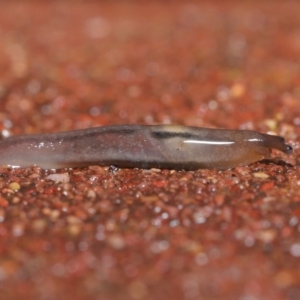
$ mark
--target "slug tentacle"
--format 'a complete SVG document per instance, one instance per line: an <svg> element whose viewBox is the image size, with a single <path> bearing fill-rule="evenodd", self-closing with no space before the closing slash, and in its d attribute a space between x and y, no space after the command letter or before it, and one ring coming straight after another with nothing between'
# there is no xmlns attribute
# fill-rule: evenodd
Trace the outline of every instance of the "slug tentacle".
<svg viewBox="0 0 300 300"><path fill-rule="evenodd" d="M212 168L225 169L249 164L269 156L271 147L287 154L292 153L292 147L286 143L282 137L269 135L247 130L236 130L214 129L167 125L117 125L48 134L16 136L0 140L0 165L25 167L33 165L39 166L45 169L49 168L80 167L94 164L103 165L114 165L120 167L183 169L190 170L202 168Z"/></svg>

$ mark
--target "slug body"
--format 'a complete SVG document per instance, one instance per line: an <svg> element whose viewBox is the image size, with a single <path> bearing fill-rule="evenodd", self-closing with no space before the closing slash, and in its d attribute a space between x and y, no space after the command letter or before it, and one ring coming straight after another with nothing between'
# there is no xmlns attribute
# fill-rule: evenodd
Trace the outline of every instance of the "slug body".
<svg viewBox="0 0 300 300"><path fill-rule="evenodd" d="M285 153L292 153L292 147L286 144L283 138L246 130L235 130L213 129L167 125L156 125L152 126L142 125L114 125L59 133L32 135L24 135L7 138L0 141L0 165L26 167L34 165L47 169L70 167L79 167L91 165L100 165L104 166L113 165L120 167L183 169L190 170L205 168L225 169L238 166L246 165L270 156L270 149L274 148Z"/></svg>

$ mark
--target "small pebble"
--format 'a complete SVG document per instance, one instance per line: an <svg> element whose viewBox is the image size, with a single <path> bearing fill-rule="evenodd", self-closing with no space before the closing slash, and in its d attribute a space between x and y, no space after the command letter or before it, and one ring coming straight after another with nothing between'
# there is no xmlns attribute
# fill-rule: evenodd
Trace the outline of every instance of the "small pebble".
<svg viewBox="0 0 300 300"><path fill-rule="evenodd" d="M263 172L255 172L257 173L253 173L253 176L257 178L265 179L269 178L269 175Z"/></svg>
<svg viewBox="0 0 300 300"><path fill-rule="evenodd" d="M54 181L56 183L68 183L70 180L69 174L68 173L65 173L61 174L51 174L46 177L46 179Z"/></svg>
<svg viewBox="0 0 300 300"><path fill-rule="evenodd" d="M9 187L9 189L16 191L17 191L21 188L20 184L16 182L11 182L13 183L10 183L8 187Z"/></svg>

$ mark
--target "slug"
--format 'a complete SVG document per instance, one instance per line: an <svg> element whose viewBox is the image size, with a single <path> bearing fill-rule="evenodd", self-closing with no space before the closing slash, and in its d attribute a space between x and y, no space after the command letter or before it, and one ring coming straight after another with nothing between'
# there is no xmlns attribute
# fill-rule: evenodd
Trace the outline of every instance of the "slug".
<svg viewBox="0 0 300 300"><path fill-rule="evenodd" d="M286 143L282 137L269 135L247 130L236 130L214 129L169 125L117 125L48 134L24 135L11 137L0 140L0 166L25 167L36 165L44 169L55 169L69 167L80 167L92 165L98 165L105 166L114 165L118 167L141 168L161 168L183 170L193 170L203 168L211 168L224 169L246 165L270 156L270 149L274 148L288 154L293 152L292 147Z"/></svg>

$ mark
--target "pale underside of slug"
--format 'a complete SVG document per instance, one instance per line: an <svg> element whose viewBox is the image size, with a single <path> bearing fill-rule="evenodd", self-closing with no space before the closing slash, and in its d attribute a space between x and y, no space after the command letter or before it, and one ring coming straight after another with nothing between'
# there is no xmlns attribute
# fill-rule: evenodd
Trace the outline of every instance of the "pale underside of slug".
<svg viewBox="0 0 300 300"><path fill-rule="evenodd" d="M59 133L17 136L4 139L0 141L0 166L26 167L36 165L45 169L55 169L67 167L80 167L92 165L108 166L113 165L120 167L137 168L161 168L183 170L193 170L203 168L210 168L225 169L248 164L269 157L271 147L286 153L292 153L292 147L286 144L283 138L246 130L229 130L167 125L114 125Z"/></svg>

